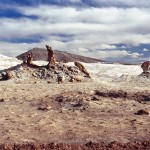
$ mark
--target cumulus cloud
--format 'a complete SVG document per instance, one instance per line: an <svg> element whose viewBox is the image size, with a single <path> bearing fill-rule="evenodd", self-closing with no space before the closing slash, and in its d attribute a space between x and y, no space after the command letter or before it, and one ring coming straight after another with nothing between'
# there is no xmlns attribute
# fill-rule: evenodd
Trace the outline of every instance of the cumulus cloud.
<svg viewBox="0 0 150 150"><path fill-rule="evenodd" d="M73 7L62 7L54 5L40 5L36 7L26 7L14 6L13 8L21 14L28 16L37 16L36 19L27 18L23 17L14 19L15 18L0 18L0 32L1 30L0 39L4 42L0 42L0 51L7 54L9 50L11 52L8 54L15 55L19 55L18 54L34 47L42 47L46 44L50 43L55 49L63 50L71 52L75 52L76 49L79 55L80 54L87 56L91 56L97 58L98 55L102 59L108 59L111 57L116 59L125 57L134 58L139 58L143 56L142 54L119 50L115 44L119 43L123 43L127 45L120 48L125 48L139 45L143 43L150 43L150 29L148 25L150 22L150 10L147 8L130 8L106 7L86 7L81 9ZM28 39L32 38L39 39L39 42L35 43L21 43L19 44L11 43L12 39ZM70 0L70 3L85 3L85 1L77 0ZM105 4L105 1L101 1L95 0L94 3L101 3ZM123 4L129 5L128 2L122 1ZM122 2L118 0L117 4ZM112 1L106 1L110 3L110 5ZM139 4L135 4L141 6L139 1ZM91 1L88 1L89 4Z"/></svg>
<svg viewBox="0 0 150 150"><path fill-rule="evenodd" d="M126 62L130 60L133 61L137 61L139 58L141 61L141 57L144 55L139 53L134 53L124 50L110 50L112 51L107 50L103 50L91 51L87 49L86 50L86 51L79 51L81 50L79 49L75 49L71 51L72 53L77 54L80 52L80 55L83 55L84 57L85 53L86 52L86 56L87 56L103 60L117 61L117 60L119 61Z"/></svg>
<svg viewBox="0 0 150 150"><path fill-rule="evenodd" d="M146 48L144 48L143 51L145 52L149 52L150 50Z"/></svg>
<svg viewBox="0 0 150 150"><path fill-rule="evenodd" d="M37 15L39 19L33 20L28 18L14 19L2 18L1 21L1 28L0 26L1 32L1 38L25 37L36 35L47 36L51 34L67 34L77 35L80 37L88 34L90 36L98 36L102 39L103 36L109 36L114 37L113 39L118 36L123 36L121 39L124 37L124 41L128 40L134 43L139 42L138 40L142 40L146 42L146 38L142 37L143 34L147 34L145 35L149 37L149 27L146 25L150 23L150 10L141 10L136 8L128 9L106 8L98 9L100 8L87 8L79 10L71 7L63 8L58 7L54 6L41 6L37 8L24 7L26 8L17 8L19 12L28 15ZM131 34L131 39L129 38ZM107 41L107 39L104 40Z"/></svg>

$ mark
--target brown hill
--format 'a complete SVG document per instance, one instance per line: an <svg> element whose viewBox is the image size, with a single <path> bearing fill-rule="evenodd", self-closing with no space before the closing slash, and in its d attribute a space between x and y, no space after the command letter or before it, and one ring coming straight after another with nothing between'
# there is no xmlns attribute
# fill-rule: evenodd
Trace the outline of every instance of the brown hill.
<svg viewBox="0 0 150 150"><path fill-rule="evenodd" d="M57 61L72 62L79 61L87 63L92 63L101 62L101 60L96 59L82 56L69 53L61 51L55 50L54 49L54 53L56 60ZM18 59L20 60L24 60L27 56L28 53L31 53L35 62L37 60L42 60L47 61L47 54L48 54L46 49L40 48L34 48L22 54L17 56Z"/></svg>

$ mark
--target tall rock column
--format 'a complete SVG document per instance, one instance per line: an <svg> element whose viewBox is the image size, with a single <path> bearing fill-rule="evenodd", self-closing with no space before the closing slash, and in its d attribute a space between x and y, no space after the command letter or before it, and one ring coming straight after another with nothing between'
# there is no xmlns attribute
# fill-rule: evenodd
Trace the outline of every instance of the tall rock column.
<svg viewBox="0 0 150 150"><path fill-rule="evenodd" d="M27 57L27 65L31 65L33 60L33 58L31 54L28 54Z"/></svg>
<svg viewBox="0 0 150 150"><path fill-rule="evenodd" d="M47 45L46 46L48 53L48 63L49 61L48 65L52 64L53 66L56 62L55 57L54 58L54 53L51 47Z"/></svg>

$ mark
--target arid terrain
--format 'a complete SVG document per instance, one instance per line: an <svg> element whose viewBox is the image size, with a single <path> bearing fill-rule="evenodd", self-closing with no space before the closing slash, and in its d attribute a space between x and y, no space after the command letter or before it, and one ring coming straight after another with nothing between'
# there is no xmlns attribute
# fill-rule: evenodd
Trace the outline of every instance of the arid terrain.
<svg viewBox="0 0 150 150"><path fill-rule="evenodd" d="M64 83L60 84L54 83L48 83L47 81L37 80L16 80L12 79L7 81L1 81L0 91L1 95L0 100L0 112L1 116L0 123L0 141L1 145L0 149L14 148L14 143L21 149L32 149L36 147L40 149L48 148L61 149L69 149L69 147L73 149L94 149L94 147L105 149L110 148L120 149L120 147L128 149L136 149L136 147L140 148L149 149L150 147L150 103L150 95L149 78L138 77L139 83L135 77L129 77L120 81L104 82L98 82L91 79L90 81L77 83ZM41 144L52 143L48 145L43 145ZM21 144L20 147L16 144ZM139 80L143 80L143 83ZM65 143L61 144L58 143Z"/></svg>
<svg viewBox="0 0 150 150"><path fill-rule="evenodd" d="M37 64L30 67L19 65L15 65L22 62L15 59L2 56L1 66L0 97L0 113L1 117L0 122L0 150L26 150L61 149L74 149L79 150L83 149L87 150L100 149L127 149L125 150L140 149L149 150L150 148L150 94L150 79L149 74L141 74L142 71L139 65L104 64L103 63L91 64L84 64L91 76L91 78L87 77L81 72L71 63L65 64L59 63L47 69L43 66L48 62L33 62ZM8 69L12 74L11 79L7 80L5 78L7 69L3 71L3 68L10 68ZM58 79L61 77L65 79L62 83L58 84ZM77 76L79 80L72 80L72 76ZM39 63L42 67L36 67Z"/></svg>

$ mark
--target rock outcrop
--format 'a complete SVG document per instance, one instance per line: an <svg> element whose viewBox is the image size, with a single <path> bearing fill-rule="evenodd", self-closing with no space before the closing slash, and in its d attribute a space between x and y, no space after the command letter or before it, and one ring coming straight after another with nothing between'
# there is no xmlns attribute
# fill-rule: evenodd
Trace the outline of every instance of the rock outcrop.
<svg viewBox="0 0 150 150"><path fill-rule="evenodd" d="M147 62L142 63L141 68L142 68L144 73L150 73L150 61L145 61Z"/></svg>
<svg viewBox="0 0 150 150"><path fill-rule="evenodd" d="M49 66L51 64L55 64L56 62L54 55L54 53L51 47L47 45L46 46L48 53L48 60L49 64L48 62Z"/></svg>
<svg viewBox="0 0 150 150"><path fill-rule="evenodd" d="M27 56L27 65L31 65L33 60L33 58L31 54L29 53Z"/></svg>
<svg viewBox="0 0 150 150"><path fill-rule="evenodd" d="M83 72L87 77L91 78L89 72L85 69L84 65L77 61L73 63L76 65L74 66L77 66L81 72Z"/></svg>
<svg viewBox="0 0 150 150"><path fill-rule="evenodd" d="M141 67L143 70L142 74L139 76L150 78L150 61L145 61L147 62L142 63Z"/></svg>
<svg viewBox="0 0 150 150"><path fill-rule="evenodd" d="M24 60L22 64L20 65L18 70L13 70L17 68L14 67L7 70L6 71L5 76L2 77L8 80L12 78L12 77L14 73L14 77L22 78L25 76L29 78L35 78L48 80L47 83L57 82L58 83L63 83L64 81L68 82L67 81L71 82L78 81L78 82L83 81L85 73L86 77L91 78L90 75L83 65L79 62L74 62L75 66L68 66L62 62L56 63L56 62L53 50L52 49L50 46L46 45L46 46L48 53L48 64L45 66L39 66L35 64L32 62L33 58L34 57L30 54L32 53L27 54L27 62ZM9 72L12 70L13 74Z"/></svg>

